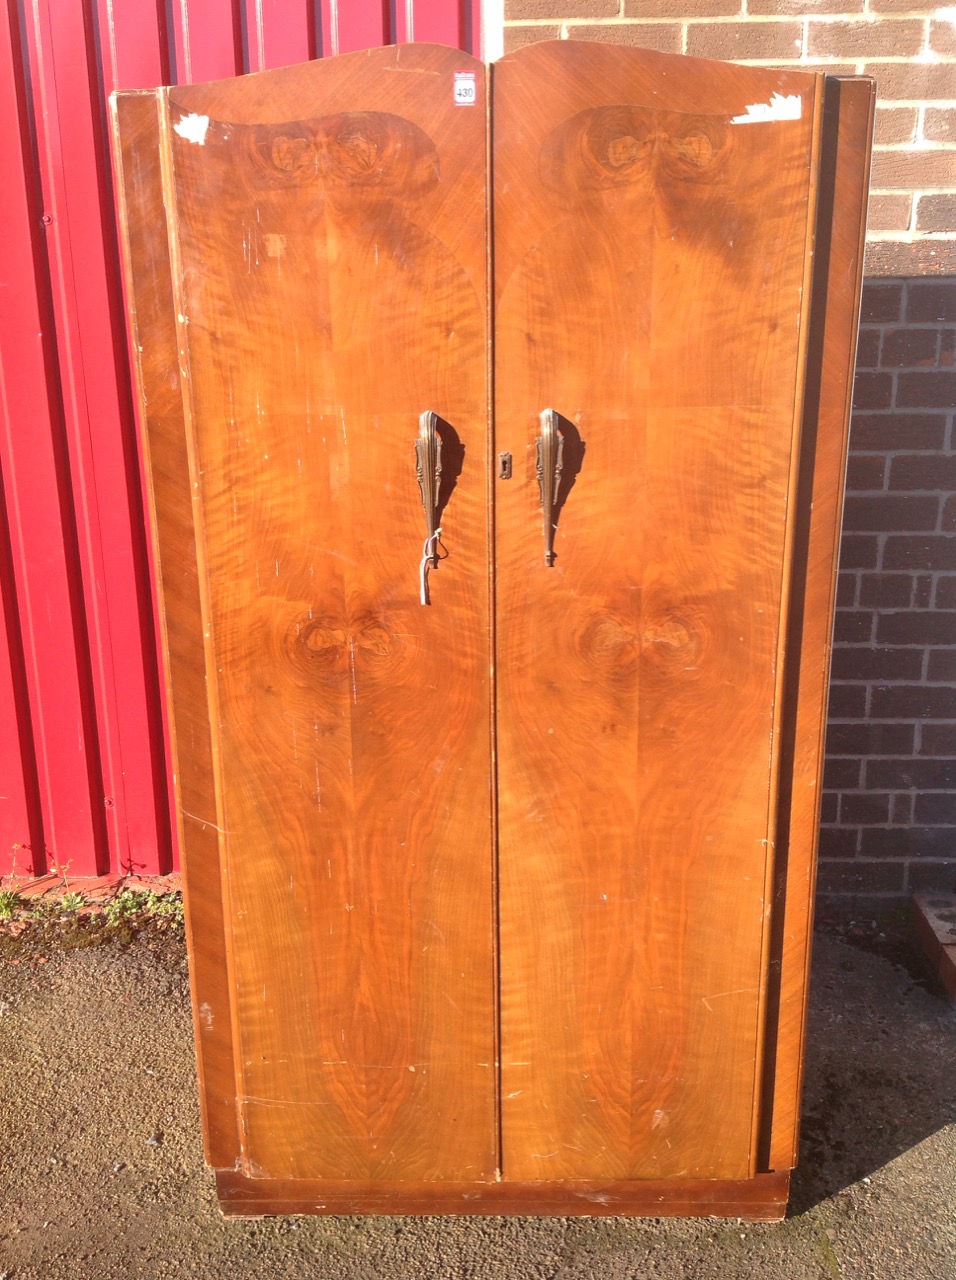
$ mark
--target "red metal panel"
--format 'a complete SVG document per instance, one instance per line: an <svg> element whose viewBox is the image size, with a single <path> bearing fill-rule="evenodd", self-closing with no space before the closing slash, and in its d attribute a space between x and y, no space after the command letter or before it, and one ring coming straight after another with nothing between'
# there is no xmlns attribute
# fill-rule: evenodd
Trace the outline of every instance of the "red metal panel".
<svg viewBox="0 0 956 1280"><path fill-rule="evenodd" d="M171 79L175 83L196 83L243 73L241 22L238 4L231 0L172 0L175 56Z"/></svg>
<svg viewBox="0 0 956 1280"><path fill-rule="evenodd" d="M335 52L389 42L402 43L413 41L437 43L460 48L479 56L481 44L480 6L477 0L395 0L390 4L381 4L376 0L324 0L322 49L332 48L328 41L337 33L338 41Z"/></svg>
<svg viewBox="0 0 956 1280"><path fill-rule="evenodd" d="M97 0L99 40L103 64L101 80L104 96L116 89L151 88L171 81L170 39L172 35L167 26L165 5L160 3L152 20L144 22L141 0ZM172 805L173 783L168 745L169 733L165 706L160 699L160 726L151 734L151 741L158 750L164 765L161 779L157 779L157 809L161 816L161 830L169 835L155 852L147 848L131 849L131 859L143 874L166 871L170 865L177 869L179 861L175 838L176 823ZM163 666L158 628L148 625L144 629L144 656L150 670L158 672ZM158 606L154 591L149 589L149 616L155 619ZM117 354L125 352L128 369L130 356L125 339L117 343ZM145 477L140 459L138 493L145 493ZM114 297L120 297L121 282L112 281ZM150 563L148 582L156 582ZM169 843L169 858L165 857L167 838ZM147 561L152 560L147 543Z"/></svg>
<svg viewBox="0 0 956 1280"><path fill-rule="evenodd" d="M161 3L153 10L141 0L95 0L103 87L106 96L115 89L152 88L169 82L171 73L168 49L165 4Z"/></svg>
<svg viewBox="0 0 956 1280"><path fill-rule="evenodd" d="M395 30L393 39L398 43L412 41L437 43L460 48L480 57L481 39L479 5L471 0L396 0L394 7Z"/></svg>
<svg viewBox="0 0 956 1280"><path fill-rule="evenodd" d="M337 20L333 22L333 5L336 0L318 0L318 25L317 56L331 56L338 52L337 43Z"/></svg>
<svg viewBox="0 0 956 1280"><path fill-rule="evenodd" d="M328 0L332 13L334 35L333 51L341 53L366 49L391 43L392 39L390 16L390 5L387 0ZM400 5L404 0L396 0Z"/></svg>
<svg viewBox="0 0 956 1280"><path fill-rule="evenodd" d="M34 753L18 620L8 532L0 484L0 853L11 860L11 869L22 875L44 870L41 832L38 819L40 809L36 783ZM0 873L8 870L0 859Z"/></svg>
<svg viewBox="0 0 956 1280"><path fill-rule="evenodd" d="M468 50L475 56L480 58L484 56L482 14L482 10L480 0L463 0L463 22L461 47Z"/></svg>
<svg viewBox="0 0 956 1280"><path fill-rule="evenodd" d="M167 28L166 9L161 0L152 21L144 22L141 0L97 0L100 38L99 45L103 52L102 88L105 96L115 89L151 88L171 81L175 50L172 45L173 33ZM169 859L166 855L165 840L153 858L149 849L131 849L132 859L144 874L164 872L171 866L178 870L179 854L175 839L176 823L173 808L173 784L169 745L169 728L165 705L160 701L160 725L152 734L151 741L159 750L164 764L162 778L157 780L157 804L163 830L169 843ZM145 654L151 670L158 672L162 669L162 654L158 627L147 627ZM155 619L159 605L152 587L149 594L150 616ZM145 478L140 457L138 493L145 493ZM148 581L155 584L150 551L147 543ZM116 348L126 353L127 367L130 363L127 345L124 339ZM200 21L193 30L192 35L198 39L203 28ZM116 282L113 292L119 298L121 291L121 282Z"/></svg>
<svg viewBox="0 0 956 1280"><path fill-rule="evenodd" d="M457 0L415 0L412 17L412 33L409 38L419 41L438 43L456 47L467 47L467 39L463 39L465 26L461 3Z"/></svg>
<svg viewBox="0 0 956 1280"><path fill-rule="evenodd" d="M315 57L316 45L312 6L305 0L246 0L247 58L249 71L256 71L303 62Z"/></svg>
<svg viewBox="0 0 956 1280"><path fill-rule="evenodd" d="M101 807L93 808L90 796L96 774L89 710L84 625L76 588L73 536L63 472L65 461L54 354L50 340L52 319L44 285L45 269L33 161L29 146L18 29L0 22L0 169L4 174L4 253L0 267L0 286L5 304L0 310L0 407L2 411L0 462L23 656L25 691L32 727L40 812L33 815L48 854L77 874L96 874L105 853Z"/></svg>
<svg viewBox="0 0 956 1280"><path fill-rule="evenodd" d="M93 682L102 791L100 797L109 840L109 865L96 870L142 870L145 864L134 850L150 850L149 864L162 846L168 861L168 836L157 811L156 781L160 774L157 682L144 622L149 619L145 566L145 540L120 311L110 189L99 90L92 61L92 40L83 9L73 0L48 0L36 12L31 54L32 81L39 106L36 123L44 202L52 218L47 237L64 407Z"/></svg>

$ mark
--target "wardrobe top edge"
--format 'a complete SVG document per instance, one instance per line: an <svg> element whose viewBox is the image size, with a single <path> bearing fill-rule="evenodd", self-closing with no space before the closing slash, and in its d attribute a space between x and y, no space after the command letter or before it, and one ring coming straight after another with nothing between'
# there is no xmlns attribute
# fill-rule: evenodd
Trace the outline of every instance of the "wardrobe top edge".
<svg viewBox="0 0 956 1280"><path fill-rule="evenodd" d="M358 70L363 63L373 65L378 69L439 73L443 70L472 71L493 75L496 69L558 58L577 60L584 66L589 62L635 63L664 74L677 67L698 67L703 74L708 67L744 70L754 84L805 86L808 91L815 80L873 79L865 76L831 75L824 70L798 67L761 67L591 40L558 39L536 42L509 53L491 63L486 63L466 52L451 46L425 42L390 45L332 55L282 67L191 83L115 89L109 94L110 102L157 94L166 91L199 91L241 82L255 81L277 87L304 74L325 75L333 68Z"/></svg>

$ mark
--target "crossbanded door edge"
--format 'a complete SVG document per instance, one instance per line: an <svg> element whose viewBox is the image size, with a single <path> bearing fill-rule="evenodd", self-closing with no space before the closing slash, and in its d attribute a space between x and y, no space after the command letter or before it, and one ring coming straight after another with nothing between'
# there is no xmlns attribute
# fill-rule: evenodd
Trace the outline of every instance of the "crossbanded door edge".
<svg viewBox="0 0 956 1280"><path fill-rule="evenodd" d="M207 791L213 722L195 696L197 677L205 701L205 683L195 664L191 638L183 633L182 612L196 619L196 631L201 630L194 522L199 512L192 498L183 451L184 411L181 376L161 395L152 377L155 367L177 369L178 357L160 145L161 92L153 90L113 93L110 100L112 146L119 198L119 223L131 360L157 608L174 804L174 827L181 857L194 1029L205 1157L210 1165L233 1167L238 1159L237 1121L231 1077L233 1054L228 984L219 961L224 933L216 826ZM178 624L170 625L170 614L179 611Z"/></svg>
<svg viewBox="0 0 956 1280"><path fill-rule="evenodd" d="M179 246L179 232L174 160L172 151L169 88L157 90L161 169L176 327L180 380L184 420L184 439L189 471L199 595L201 611L205 676L215 807L214 825L216 834L223 920L228 921L234 908L230 892L224 809L223 781L218 728L220 721L217 672L204 518L202 478L198 460L188 335L188 319L183 286L183 272ZM242 1030L236 1002L236 971L233 934L227 923L222 932L222 944L227 976L236 1092L235 1106L239 1146L238 1167L248 1172L249 1156L241 1100L246 1094L243 1081Z"/></svg>

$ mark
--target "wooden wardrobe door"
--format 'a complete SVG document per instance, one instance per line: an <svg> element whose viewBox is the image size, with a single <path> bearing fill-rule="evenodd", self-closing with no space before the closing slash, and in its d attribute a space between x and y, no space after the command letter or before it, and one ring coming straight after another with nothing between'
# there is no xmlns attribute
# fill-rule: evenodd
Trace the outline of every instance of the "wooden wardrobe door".
<svg viewBox="0 0 956 1280"><path fill-rule="evenodd" d="M490 796L486 273L485 71L481 64L456 50L420 46L388 48L210 85L157 91L163 194L167 209L176 338L137 328L137 299L156 301L158 265L148 256L157 169L139 163L131 121L142 131L142 105L118 113L130 287L144 416L159 459L152 480L177 774L207 774L208 807L181 811L190 929L199 1020L225 1017L231 1026L231 1079L223 1082L222 1052L207 1072L207 1089L232 1090L238 1125L235 1166L250 1178L410 1181L493 1179L496 1167L494 912ZM420 563L426 530L414 446L423 412L437 413L443 465L439 503L447 556L430 576L431 606L420 604ZM184 422L201 627L178 602L185 496L162 462L176 463L169 423ZM229 973L230 1007L210 1004L206 983L217 963ZM218 856L223 899L204 862ZM230 1155L214 1142L217 1164Z"/></svg>
<svg viewBox="0 0 956 1280"><path fill-rule="evenodd" d="M497 482L497 640L500 827L503 1175L505 1179L744 1178L755 1172L755 1130L760 1084L782 659L820 122L821 77L710 63L624 48L556 42L526 48L493 68L496 448L514 453L514 478ZM553 565L547 566L534 445L545 409L555 410L563 441Z"/></svg>

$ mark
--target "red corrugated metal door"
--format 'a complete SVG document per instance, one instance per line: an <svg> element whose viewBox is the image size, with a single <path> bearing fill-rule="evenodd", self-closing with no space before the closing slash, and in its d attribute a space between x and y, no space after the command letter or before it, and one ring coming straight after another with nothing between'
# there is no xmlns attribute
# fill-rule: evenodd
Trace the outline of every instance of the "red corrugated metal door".
<svg viewBox="0 0 956 1280"><path fill-rule="evenodd" d="M480 51L480 0L182 0L170 9L133 0L40 0L21 13L11 2L0 30L0 158L4 167L3 225L8 249L0 270L0 811L0 873L30 874L61 866L73 877L122 872L161 873L173 867L155 629L125 341L105 112L110 91L227 77L335 53L415 39Z"/></svg>

